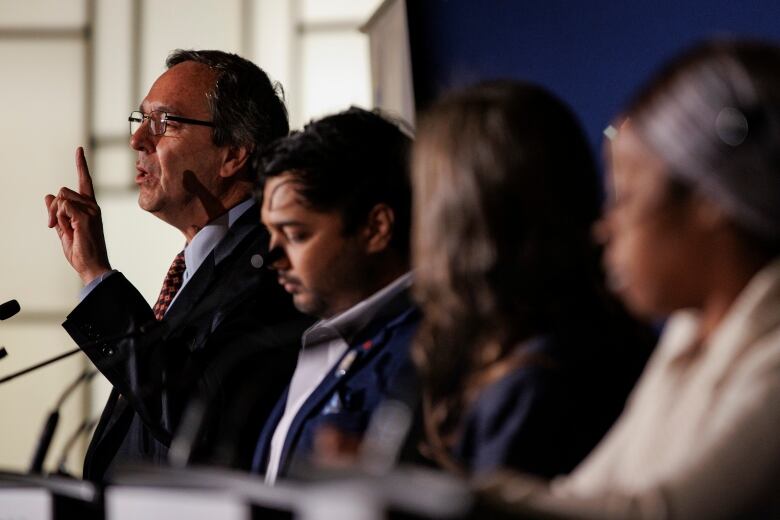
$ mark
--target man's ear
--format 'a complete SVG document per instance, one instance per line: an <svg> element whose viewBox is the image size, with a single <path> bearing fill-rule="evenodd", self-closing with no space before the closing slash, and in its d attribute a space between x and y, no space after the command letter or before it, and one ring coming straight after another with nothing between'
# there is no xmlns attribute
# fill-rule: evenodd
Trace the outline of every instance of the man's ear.
<svg viewBox="0 0 780 520"><path fill-rule="evenodd" d="M251 155L251 152L249 148L245 146L225 146L225 152L221 168L219 173L220 177L227 178L232 177L243 170Z"/></svg>
<svg viewBox="0 0 780 520"><path fill-rule="evenodd" d="M378 253L388 248L393 236L394 229L395 215L393 209L384 203L379 203L372 208L367 217L363 232L365 240L366 253Z"/></svg>

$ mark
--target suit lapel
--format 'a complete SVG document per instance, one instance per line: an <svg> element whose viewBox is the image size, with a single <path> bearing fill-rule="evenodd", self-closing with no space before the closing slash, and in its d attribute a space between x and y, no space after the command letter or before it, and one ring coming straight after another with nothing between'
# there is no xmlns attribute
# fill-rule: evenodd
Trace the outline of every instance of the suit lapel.
<svg viewBox="0 0 780 520"><path fill-rule="evenodd" d="M191 313L192 309L201 299L214 278L214 255L212 251L206 258L193 276L181 291L165 317L165 320L169 322L172 329L183 318L185 319Z"/></svg>
<svg viewBox="0 0 780 520"><path fill-rule="evenodd" d="M292 422L288 431L280 460L280 468L285 466L291 450L298 438L304 425L320 408L342 382L349 379L351 373L360 368L370 356L376 355L384 347L387 337L387 329L383 329L380 333L372 339L351 346L347 350L301 407Z"/></svg>
<svg viewBox="0 0 780 520"><path fill-rule="evenodd" d="M351 374L358 370L371 358L383 350L391 336L391 331L417 313L416 307L412 306L407 302L405 306L406 310L379 329L362 336L357 338L355 342L347 350L301 407L291 424L286 437L280 460L280 468L285 467L288 462L290 451L297 442L304 425L320 408L338 386L350 378ZM347 360L350 356L354 356L351 360Z"/></svg>
<svg viewBox="0 0 780 520"><path fill-rule="evenodd" d="M251 234L261 233L265 235L268 232L260 225L257 205L253 204L250 208L245 211L230 228L225 236L214 249L214 259L215 265L219 265L227 257L231 255L241 242ZM267 240L265 240L265 247L258 254L266 254L267 250Z"/></svg>
<svg viewBox="0 0 780 520"><path fill-rule="evenodd" d="M252 461L252 471L262 473L267 469L268 459L270 452L270 448L273 436L284 413L289 393L289 385L288 385L268 417L262 430L260 436Z"/></svg>
<svg viewBox="0 0 780 520"><path fill-rule="evenodd" d="M184 287L166 316L166 320L170 323L170 329L174 330L182 319L187 320L197 305L203 300L214 280L219 266L231 257L242 253L241 243L259 233L267 233L260 225L258 219L256 205L252 205L231 227L225 236L209 254L193 276ZM262 249L257 254L265 253L267 249L267 240L261 240Z"/></svg>

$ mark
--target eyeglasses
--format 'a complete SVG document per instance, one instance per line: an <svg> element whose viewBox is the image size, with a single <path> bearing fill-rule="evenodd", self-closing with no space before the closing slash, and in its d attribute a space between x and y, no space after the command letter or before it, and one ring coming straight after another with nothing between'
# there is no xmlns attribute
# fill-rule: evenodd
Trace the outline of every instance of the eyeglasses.
<svg viewBox="0 0 780 520"><path fill-rule="evenodd" d="M153 135L164 135L169 121L181 123L212 127L216 127L213 122L192 119L179 116L171 115L166 112L160 111L153 111L148 114L138 111L133 111L128 118L130 125L130 134L133 136L147 118L150 123L150 130Z"/></svg>

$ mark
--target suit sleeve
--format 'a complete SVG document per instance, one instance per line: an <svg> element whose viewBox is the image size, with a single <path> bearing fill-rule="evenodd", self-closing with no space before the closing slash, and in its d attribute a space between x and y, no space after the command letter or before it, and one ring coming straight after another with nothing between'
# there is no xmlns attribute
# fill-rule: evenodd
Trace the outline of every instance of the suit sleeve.
<svg viewBox="0 0 780 520"><path fill-rule="evenodd" d="M142 380L148 370L141 370L136 344L140 343L133 337L115 339L125 334L131 334L141 327L156 322L152 310L142 296L122 274L118 273L104 281L81 302L71 313L63 324L64 328L106 378L126 397L138 392L146 382Z"/></svg>
<svg viewBox="0 0 780 520"><path fill-rule="evenodd" d="M174 354L155 347L159 342L159 336L154 328L150 332L121 339L116 337L135 332L141 327L156 323L152 309L133 285L119 272L100 283L71 313L63 324L64 328L116 390L122 394L161 442L169 441L170 433L166 427L167 420L161 414L165 407L164 398L159 392L163 382L164 355L168 356Z"/></svg>

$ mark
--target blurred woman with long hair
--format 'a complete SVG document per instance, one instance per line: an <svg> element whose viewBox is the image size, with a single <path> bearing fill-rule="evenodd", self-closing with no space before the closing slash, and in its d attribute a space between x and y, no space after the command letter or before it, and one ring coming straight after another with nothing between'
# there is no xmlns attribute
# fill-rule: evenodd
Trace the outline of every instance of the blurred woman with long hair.
<svg viewBox="0 0 780 520"><path fill-rule="evenodd" d="M591 229L600 212L600 183L588 143L575 117L557 98L536 85L504 81L483 84L449 95L433 107L419 124L413 155L414 210L413 243L416 295L425 317L412 354L421 372L425 431L424 453L442 466L464 474L478 474L507 466L547 477L570 471L596 444L618 416L646 358L648 338L605 290L597 249L591 238Z"/></svg>

